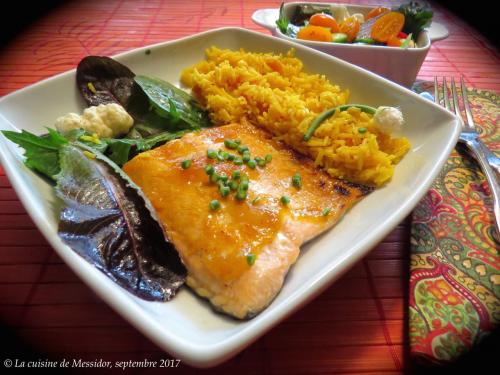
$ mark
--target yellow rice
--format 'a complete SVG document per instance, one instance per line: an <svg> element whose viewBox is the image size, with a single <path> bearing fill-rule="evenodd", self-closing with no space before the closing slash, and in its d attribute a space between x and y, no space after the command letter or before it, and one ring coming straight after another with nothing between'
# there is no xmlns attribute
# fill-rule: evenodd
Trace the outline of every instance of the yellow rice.
<svg viewBox="0 0 500 375"><path fill-rule="evenodd" d="M349 91L331 83L322 75L304 73L302 61L294 57L293 49L285 55L278 55L267 53L249 53L242 49L238 51L222 50L216 47L212 47L206 50L207 59L187 69L182 74L182 82L192 88L193 93L209 110L212 120L217 124L227 124L235 122L251 123L264 128L296 150L312 158L317 165L325 169L331 176L365 184L380 186L390 180L394 172L394 166L410 148L410 142L405 138L394 138L380 131L372 120L372 116L354 108L342 112L338 112L319 127L309 141L305 142L303 138L313 119L322 111L348 103Z"/></svg>

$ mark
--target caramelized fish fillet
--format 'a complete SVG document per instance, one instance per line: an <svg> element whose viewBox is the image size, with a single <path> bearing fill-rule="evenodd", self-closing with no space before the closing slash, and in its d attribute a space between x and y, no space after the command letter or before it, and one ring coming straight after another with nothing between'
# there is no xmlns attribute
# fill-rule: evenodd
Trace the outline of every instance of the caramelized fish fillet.
<svg viewBox="0 0 500 375"><path fill-rule="evenodd" d="M333 179L315 167L312 162L273 140L267 132L248 125L232 124L188 134L153 150L139 154L124 166L124 170L142 189L153 205L169 239L173 242L188 270L187 284L199 295L208 299L216 309L241 319L252 317L264 309L276 296L290 267L297 259L302 244L334 225L353 204L370 191L370 188ZM252 169L245 165L237 166L231 161L214 160L207 157L207 149L222 150L240 156L236 150L226 149L224 139L240 139L242 145L248 145L252 157L272 155L272 162ZM224 198L220 195L217 183L211 182L204 169L207 164L213 164L217 174L231 176L233 171L238 170L249 178L248 196L244 201L236 200L234 192ZM303 181L300 189L292 185L292 176L299 172ZM217 210L210 210L209 203L215 199L219 200L222 206ZM185 159L193 161L186 170L181 165ZM282 196L290 197L288 206L280 201ZM331 209L326 216L325 209Z"/></svg>

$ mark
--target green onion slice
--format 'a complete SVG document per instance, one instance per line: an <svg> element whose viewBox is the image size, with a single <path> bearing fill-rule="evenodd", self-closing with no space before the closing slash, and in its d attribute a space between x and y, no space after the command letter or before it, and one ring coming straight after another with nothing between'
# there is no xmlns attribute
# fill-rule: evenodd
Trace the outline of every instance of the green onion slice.
<svg viewBox="0 0 500 375"><path fill-rule="evenodd" d="M219 201L217 200L212 200L209 204L209 208L212 210L216 210L220 208L221 205Z"/></svg>
<svg viewBox="0 0 500 375"><path fill-rule="evenodd" d="M248 253L250 254L246 255L247 264L250 266L251 266L255 263L256 257L256 255L252 253Z"/></svg>

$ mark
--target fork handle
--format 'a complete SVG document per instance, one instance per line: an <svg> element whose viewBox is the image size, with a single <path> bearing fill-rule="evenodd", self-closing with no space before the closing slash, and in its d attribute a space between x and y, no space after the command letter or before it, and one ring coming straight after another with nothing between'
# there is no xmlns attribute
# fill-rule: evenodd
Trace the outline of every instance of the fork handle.
<svg viewBox="0 0 500 375"><path fill-rule="evenodd" d="M496 223L497 228L497 232L500 238L500 187L496 178L495 174L493 170L490 166L485 152L484 151L486 148L479 139L471 139L465 142L465 143L469 149L473 152L481 168L485 175L490 187L493 198L494 212Z"/></svg>
<svg viewBox="0 0 500 375"><path fill-rule="evenodd" d="M489 149L481 142L479 142L479 146L482 150L486 158L489 165L499 174L500 174L500 158L498 157Z"/></svg>
<svg viewBox="0 0 500 375"><path fill-rule="evenodd" d="M500 176L500 157L498 157L487 147L481 142L479 142L479 146L477 147L481 148L486 158L488 163L493 170ZM470 147L466 145L470 137L461 137L460 136L459 141L464 144L470 149ZM477 158L475 154L470 155L473 156L477 161Z"/></svg>

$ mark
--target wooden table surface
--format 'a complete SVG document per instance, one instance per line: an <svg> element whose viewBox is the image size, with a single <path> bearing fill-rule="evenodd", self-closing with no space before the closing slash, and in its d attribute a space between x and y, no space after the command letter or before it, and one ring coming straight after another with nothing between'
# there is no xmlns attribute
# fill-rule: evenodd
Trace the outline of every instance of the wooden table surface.
<svg viewBox="0 0 500 375"><path fill-rule="evenodd" d="M251 373L280 374L303 373L402 373L409 367L406 312L406 301L408 282L409 234L410 220L408 217L364 259L317 299L282 323L226 364L202 373ZM33 352L24 352L25 357L56 360L65 359L142 360L161 360L169 357L113 311L73 274L48 245L27 215L0 166L0 320L5 330L1 339L16 339ZM74 67L82 57L90 54L111 55L138 47L181 37L221 26L239 26L266 33L250 20L255 9L279 7L279 1L111 1L68 2L41 18L0 51L0 96ZM436 20L446 25L450 31L450 38L433 44L418 78L429 80L435 75L464 76L468 85L500 92L500 80L498 51L482 36L464 22L441 7L434 6ZM199 371L181 363L174 373L192 373ZM369 4L390 4L386 1L364 1ZM146 371L130 370L126 373L150 373ZM81 374L89 371L77 369Z"/></svg>

